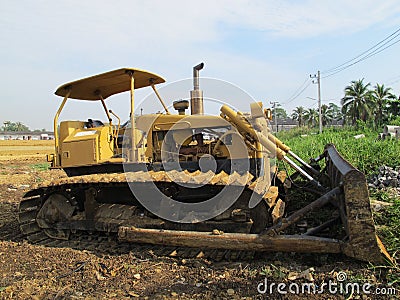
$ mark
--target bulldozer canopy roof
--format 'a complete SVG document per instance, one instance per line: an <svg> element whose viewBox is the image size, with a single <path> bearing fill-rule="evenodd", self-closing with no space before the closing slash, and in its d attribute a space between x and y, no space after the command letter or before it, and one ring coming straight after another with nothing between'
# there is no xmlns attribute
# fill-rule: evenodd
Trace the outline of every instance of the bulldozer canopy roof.
<svg viewBox="0 0 400 300"><path fill-rule="evenodd" d="M100 94L105 99L109 96L130 90L131 81L128 73L133 72L135 90L136 89L152 85L152 83L157 84L165 82L163 78L158 75L142 70L131 68L122 68L97 75L74 81L63 85L58 88L55 93L56 95L65 97L68 93L68 91L71 91L69 98L84 100L100 100Z"/></svg>

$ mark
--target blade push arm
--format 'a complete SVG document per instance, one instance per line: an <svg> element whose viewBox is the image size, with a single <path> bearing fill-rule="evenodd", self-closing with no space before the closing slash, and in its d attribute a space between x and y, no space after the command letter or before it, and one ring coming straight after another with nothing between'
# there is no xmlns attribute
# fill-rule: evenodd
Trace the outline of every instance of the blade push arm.
<svg viewBox="0 0 400 300"><path fill-rule="evenodd" d="M286 162L292 167L309 180L318 184L315 179L285 155L288 154L292 156L302 164L315 173L319 174L319 172L314 169L302 160L296 155L292 152L288 146L284 144L277 138L270 133L269 132L267 136L256 130L254 128L246 119L243 115L234 111L226 105L224 105L220 108L222 117L223 117L237 128L240 133L247 139L251 141L257 141L265 147L270 153L270 155Z"/></svg>

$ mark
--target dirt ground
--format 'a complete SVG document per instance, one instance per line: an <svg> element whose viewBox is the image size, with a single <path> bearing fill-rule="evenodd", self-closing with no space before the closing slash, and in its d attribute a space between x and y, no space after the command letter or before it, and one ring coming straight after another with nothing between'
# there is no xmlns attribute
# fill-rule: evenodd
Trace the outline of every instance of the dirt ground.
<svg viewBox="0 0 400 300"><path fill-rule="evenodd" d="M309 295L280 294L275 289L273 294L259 294L257 287L262 289L265 282L291 284L314 283L320 287L329 280L337 282L338 272L345 272L349 281L353 282L368 283L376 287L388 287L387 275L394 270L384 267L373 268L368 264L356 261L340 255L310 255L291 253L284 254L280 253L264 254L250 261L229 261L217 262L204 259L185 259L168 256L158 256L149 251L138 250L127 253L110 254L106 252L46 247L29 244L20 233L17 222L17 210L21 197L37 183L47 180L66 176L61 170L47 170L44 155L52 143L33 143L13 144L0 143L0 299L191 299L263 299L267 297L274 299L297 299L302 298L325 299L381 299L386 297L375 295L347 294L341 293L332 294L325 290L322 294ZM18 151L13 150L9 147L18 147ZM388 296L390 300L397 296Z"/></svg>

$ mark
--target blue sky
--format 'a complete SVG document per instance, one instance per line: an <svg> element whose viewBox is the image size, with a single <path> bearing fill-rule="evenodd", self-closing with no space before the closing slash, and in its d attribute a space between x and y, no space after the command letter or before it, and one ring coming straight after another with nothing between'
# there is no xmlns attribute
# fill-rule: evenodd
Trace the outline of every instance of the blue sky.
<svg viewBox="0 0 400 300"><path fill-rule="evenodd" d="M310 84L299 97L288 101L311 74L334 67L356 56L400 28L400 6L396 0L370 1L257 1L112 1L11 1L3 0L0 12L1 95L0 121L21 121L32 129L41 128L51 129L53 116L61 100L54 92L58 86L70 81L121 67L134 67L151 71L161 75L170 83L191 77L193 66L202 61L206 64L201 76L227 81L226 86L240 88L247 92L249 97L267 104L271 101L277 101L289 112L297 106L317 107L317 102L306 97L317 98L317 85ZM364 79L374 85L378 82L392 87L395 94L400 95L399 43L384 51L333 76L321 79L322 101L339 103L344 88L351 80ZM101 106L97 103L70 101L62 115L64 119L105 118ZM155 99L145 99L150 90L137 92L138 107L143 107L145 114L162 109ZM128 117L128 95L109 100L109 106L124 119ZM227 88L227 94L221 100L243 109L241 101L233 89ZM176 98L169 98L168 85L164 84L160 89L169 105ZM176 84L187 87L178 98L188 97L190 85L190 79L187 84ZM206 97L212 94L206 82L202 87ZM206 107L207 113L217 113L215 106Z"/></svg>

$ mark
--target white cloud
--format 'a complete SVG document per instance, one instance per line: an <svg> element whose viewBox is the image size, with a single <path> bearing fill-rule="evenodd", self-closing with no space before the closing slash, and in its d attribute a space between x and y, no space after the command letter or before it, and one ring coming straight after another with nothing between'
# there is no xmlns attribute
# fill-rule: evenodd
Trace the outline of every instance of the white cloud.
<svg viewBox="0 0 400 300"><path fill-rule="evenodd" d="M147 46L157 47L167 43L177 48L186 47L192 43L198 44L217 40L223 36L219 26L224 25L263 31L279 36L287 36L301 38L334 32L357 31L384 21L390 16L394 16L400 12L400 7L397 1L391 0L377 2L372 0L354 1L341 0L331 1L282 1L262 0L214 1L206 0L201 2L183 1L46 1L27 2L22 5L19 1L7 3L0 14L2 20L1 37L7 36L11 42L16 37L20 38L18 42L22 44L22 37L33 43L39 38L44 45L69 49L78 49L82 47L92 50L111 49L116 46L133 48ZM162 51L163 47L156 50Z"/></svg>
<svg viewBox="0 0 400 300"><path fill-rule="evenodd" d="M396 16L400 11L400 7L397 1L393 0L377 2L373 0L353 1L342 0L330 1L312 1L233 1L231 5L227 6L229 13L226 20L233 25L244 26L257 30L266 31L278 36L286 36L300 38L320 35L333 32L346 34L364 29L370 26L384 21L391 16Z"/></svg>

